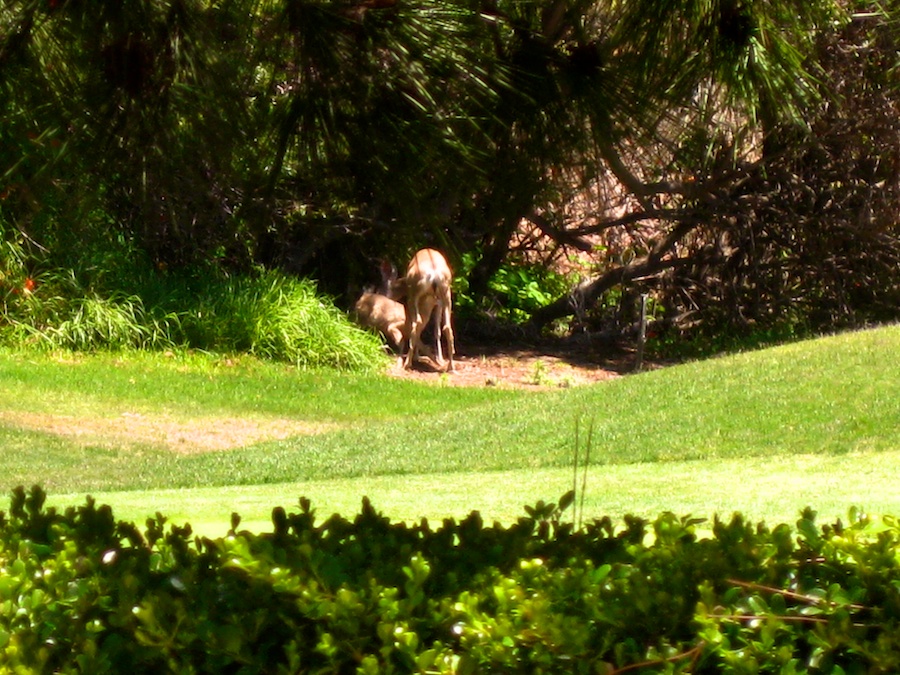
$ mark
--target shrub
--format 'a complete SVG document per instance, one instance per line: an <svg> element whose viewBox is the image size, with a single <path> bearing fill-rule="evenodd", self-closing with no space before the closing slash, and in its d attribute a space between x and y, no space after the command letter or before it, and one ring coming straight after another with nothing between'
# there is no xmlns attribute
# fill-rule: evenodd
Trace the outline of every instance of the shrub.
<svg viewBox="0 0 900 675"><path fill-rule="evenodd" d="M568 290L572 282L567 276L537 263L519 262L509 262L501 266L489 281L486 296L479 298L473 297L469 292L467 278L475 263L475 256L470 254L463 257L461 268L456 275L454 291L456 295L455 303L461 312L472 314L483 313L493 318L516 323L523 323L529 320L536 310L547 305Z"/></svg>
<svg viewBox="0 0 900 675"><path fill-rule="evenodd" d="M318 295L314 284L307 280L291 278L277 272L267 272L255 277L240 277L218 281L186 284L191 296L182 298L176 303L183 308L179 328L185 342L192 346L226 352L247 352L260 357L287 361L303 367L331 367L348 370L372 368L384 363L380 342L377 337L350 324L346 316L328 300Z"/></svg>
<svg viewBox="0 0 900 675"><path fill-rule="evenodd" d="M226 352L246 352L265 358L286 361L301 367L327 367L345 370L366 370L385 363L378 339L353 325L329 300L318 295L314 283L270 271L253 277L228 278L214 273L185 276L159 274L138 269L128 289L89 288L72 272L48 272L31 278L19 274L5 294L0 323L0 339L9 344L28 343L46 347L79 350L139 348L166 349L181 347Z"/></svg>
<svg viewBox="0 0 900 675"><path fill-rule="evenodd" d="M853 512L849 525L816 526L813 512L805 512L796 527L751 525L738 516L713 523L712 537L697 537L696 521L664 513L653 523L630 517L618 528L605 518L578 530L533 510L509 527L485 525L478 514L440 525L391 523L365 502L353 521L336 515L320 523L305 499L296 513L273 510L273 532L260 535L238 530L240 519L234 515L230 535L216 540L192 538L190 527L167 526L161 514L148 521L144 531L114 519L111 510L92 501L62 513L44 507L43 491L17 489L0 523L0 667L13 672L343 672L746 673L894 673L900 665L900 568L896 557L900 528L894 518L875 521Z"/></svg>

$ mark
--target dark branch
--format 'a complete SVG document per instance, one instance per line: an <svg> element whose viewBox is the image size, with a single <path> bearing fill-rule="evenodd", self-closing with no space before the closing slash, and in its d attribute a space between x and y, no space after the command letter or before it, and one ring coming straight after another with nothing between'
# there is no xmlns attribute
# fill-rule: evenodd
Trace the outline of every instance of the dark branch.
<svg viewBox="0 0 900 675"><path fill-rule="evenodd" d="M583 282L574 288L571 292L539 310L532 315L530 322L533 327L541 329L554 320L574 315L595 304L601 295L616 286L638 278L650 276L671 268L692 262L692 258L667 257L675 245L697 227L698 223L691 221L680 223L646 256L626 265L616 267L591 280Z"/></svg>

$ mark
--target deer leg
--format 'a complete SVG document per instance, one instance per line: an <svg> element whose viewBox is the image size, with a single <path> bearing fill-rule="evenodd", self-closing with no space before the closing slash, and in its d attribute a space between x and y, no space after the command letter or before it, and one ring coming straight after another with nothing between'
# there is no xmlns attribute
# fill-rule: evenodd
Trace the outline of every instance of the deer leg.
<svg viewBox="0 0 900 675"><path fill-rule="evenodd" d="M451 314L452 300L449 285L445 285L442 291L441 297L438 303L438 307L439 311L436 317L437 320L435 324L439 343L446 338L449 363L447 370L452 372L454 369L453 359L455 351L454 336L451 324Z"/></svg>
<svg viewBox="0 0 900 675"><path fill-rule="evenodd" d="M419 308L418 302L413 301L408 308L410 315L409 346L403 368L410 369L417 356L421 345L421 334L425 325L422 319L422 315Z"/></svg>
<svg viewBox="0 0 900 675"><path fill-rule="evenodd" d="M404 369L410 369L418 349L419 335L421 331L421 326L418 317L414 316L411 322L409 334L408 348L405 356L404 365Z"/></svg>
<svg viewBox="0 0 900 675"><path fill-rule="evenodd" d="M449 363L448 370L453 372L454 368L453 358L455 349L454 342L454 336L451 324L451 312L449 304L445 304L442 309L441 316L443 326L438 338L440 344L441 334L446 335Z"/></svg>
<svg viewBox="0 0 900 675"><path fill-rule="evenodd" d="M436 345L436 361L439 365L443 365L444 362L442 348L441 322L443 311L442 303L438 302L433 311L434 323L434 330Z"/></svg>
<svg viewBox="0 0 900 675"><path fill-rule="evenodd" d="M403 348L404 346L403 331L400 326L391 326L388 330L388 335L390 343L396 350L402 354Z"/></svg>

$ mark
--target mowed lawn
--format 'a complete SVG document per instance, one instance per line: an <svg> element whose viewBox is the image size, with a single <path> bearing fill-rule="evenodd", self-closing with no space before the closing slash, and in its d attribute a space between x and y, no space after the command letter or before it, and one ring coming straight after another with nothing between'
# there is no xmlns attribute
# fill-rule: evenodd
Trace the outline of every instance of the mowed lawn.
<svg viewBox="0 0 900 675"><path fill-rule="evenodd" d="M461 517L477 508L486 520L510 521L524 513L522 505L554 500L576 483L584 495L584 518L631 513L651 517L663 511L707 517L741 511L751 520L792 522L806 505L833 520L855 505L871 512L900 514L900 499L895 490L900 471L900 326L891 326L668 368L598 384L556 391L469 389L404 381L379 376L305 372L283 365L205 355L118 354L82 356L0 352L0 454L3 490L41 483L57 505L78 505L88 493L111 505L120 519L140 520L156 511L211 535L224 533L235 510L252 529L263 529L273 506L295 507L300 496L309 496L320 515L355 513L365 494L389 517L403 519ZM576 450L581 465L589 452L589 471L574 470Z"/></svg>

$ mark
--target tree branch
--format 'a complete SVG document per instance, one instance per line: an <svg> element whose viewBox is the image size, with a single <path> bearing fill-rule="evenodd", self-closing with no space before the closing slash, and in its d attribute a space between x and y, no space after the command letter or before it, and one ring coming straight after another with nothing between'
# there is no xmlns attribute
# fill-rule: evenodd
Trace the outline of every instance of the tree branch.
<svg viewBox="0 0 900 675"><path fill-rule="evenodd" d="M664 181L653 183L646 183L636 176L625 164L613 143L608 138L600 137L597 142L601 155L618 181L640 201L641 205L648 211L653 210L653 206L648 202L648 198L660 194L686 194L687 186L684 182Z"/></svg>
<svg viewBox="0 0 900 675"><path fill-rule="evenodd" d="M572 247L583 252L589 252L593 250L593 245L588 241L582 238L581 234L592 234L590 229L579 228L575 230L568 230L557 227L550 220L535 212L532 212L526 216L526 219L538 227L541 231L545 235L557 243Z"/></svg>
<svg viewBox="0 0 900 675"><path fill-rule="evenodd" d="M696 221L690 220L680 223L644 257L629 264L616 267L593 279L585 281L578 285L569 293L537 311L532 316L529 322L533 328L541 329L554 320L575 314L594 304L603 293L616 286L634 279L658 273L666 269L689 263L692 258L667 257L668 253L685 237L699 225Z"/></svg>

